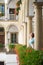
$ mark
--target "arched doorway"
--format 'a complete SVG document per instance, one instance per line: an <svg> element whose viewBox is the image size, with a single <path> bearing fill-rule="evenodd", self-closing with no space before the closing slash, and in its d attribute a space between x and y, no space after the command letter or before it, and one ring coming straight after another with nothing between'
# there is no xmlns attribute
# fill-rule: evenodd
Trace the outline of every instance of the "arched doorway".
<svg viewBox="0 0 43 65"><path fill-rule="evenodd" d="M0 45L3 45L4 47L5 39L5 32L3 27L0 27Z"/></svg>

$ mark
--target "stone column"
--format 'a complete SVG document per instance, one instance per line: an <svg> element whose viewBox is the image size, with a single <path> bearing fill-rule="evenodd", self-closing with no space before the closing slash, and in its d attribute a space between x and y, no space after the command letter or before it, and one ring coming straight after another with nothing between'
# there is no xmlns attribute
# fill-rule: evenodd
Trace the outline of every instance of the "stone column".
<svg viewBox="0 0 43 65"><path fill-rule="evenodd" d="M7 51L9 51L8 46L8 42L7 35L7 31L5 29L5 47Z"/></svg>
<svg viewBox="0 0 43 65"><path fill-rule="evenodd" d="M23 23L25 20L25 0L23 0L22 5L22 13Z"/></svg>
<svg viewBox="0 0 43 65"><path fill-rule="evenodd" d="M5 31L5 47L6 49L7 38L7 31Z"/></svg>
<svg viewBox="0 0 43 65"><path fill-rule="evenodd" d="M29 45L29 36L32 31L32 16L29 16L28 18L27 27L28 31L27 29L27 48Z"/></svg>
<svg viewBox="0 0 43 65"><path fill-rule="evenodd" d="M26 0L26 16L29 16L29 0Z"/></svg>
<svg viewBox="0 0 43 65"><path fill-rule="evenodd" d="M28 28L29 31L29 35L32 31L32 16L29 16L28 22L28 26L29 30Z"/></svg>
<svg viewBox="0 0 43 65"><path fill-rule="evenodd" d="M28 46L27 45L27 22L24 22L22 23L23 29L22 33L23 31L23 39L24 45Z"/></svg>
<svg viewBox="0 0 43 65"><path fill-rule="evenodd" d="M7 20L8 16L8 11L7 10L8 6L7 8L7 3L5 3L5 20Z"/></svg>
<svg viewBox="0 0 43 65"><path fill-rule="evenodd" d="M34 43L35 46L34 47L36 50L41 49L42 43L42 6L41 6L37 4L38 5L34 5L35 11L35 25L33 26L35 26L34 30L35 34L35 45Z"/></svg>
<svg viewBox="0 0 43 65"><path fill-rule="evenodd" d="M27 22L24 22L24 38L25 44L27 47Z"/></svg>
<svg viewBox="0 0 43 65"><path fill-rule="evenodd" d="M29 16L29 0L25 0L24 3L24 18L26 21L26 17Z"/></svg>
<svg viewBox="0 0 43 65"><path fill-rule="evenodd" d="M42 49L43 47L43 15L42 17Z"/></svg>

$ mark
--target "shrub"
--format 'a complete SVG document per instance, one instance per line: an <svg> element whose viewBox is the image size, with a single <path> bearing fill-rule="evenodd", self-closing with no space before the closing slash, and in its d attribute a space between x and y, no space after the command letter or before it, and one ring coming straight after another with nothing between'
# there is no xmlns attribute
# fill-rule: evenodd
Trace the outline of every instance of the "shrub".
<svg viewBox="0 0 43 65"><path fill-rule="evenodd" d="M10 51L12 48L13 50L15 46L12 42L10 45L9 43L9 47Z"/></svg>
<svg viewBox="0 0 43 65"><path fill-rule="evenodd" d="M18 2L17 0L16 7L16 15L20 14L19 13L20 8L21 0L19 0Z"/></svg>
<svg viewBox="0 0 43 65"><path fill-rule="evenodd" d="M20 6L21 2L21 0L19 1L17 1L16 5L19 6Z"/></svg>
<svg viewBox="0 0 43 65"><path fill-rule="evenodd" d="M16 15L20 14L19 13L20 7L17 7L16 10Z"/></svg>
<svg viewBox="0 0 43 65"><path fill-rule="evenodd" d="M0 44L0 48L3 48L4 46L1 42Z"/></svg>
<svg viewBox="0 0 43 65"><path fill-rule="evenodd" d="M41 50L37 50L37 51L31 48L27 48L26 46L18 45L16 45L17 51L18 49L18 55L19 53L18 57L19 56L20 65L43 65L43 51Z"/></svg>

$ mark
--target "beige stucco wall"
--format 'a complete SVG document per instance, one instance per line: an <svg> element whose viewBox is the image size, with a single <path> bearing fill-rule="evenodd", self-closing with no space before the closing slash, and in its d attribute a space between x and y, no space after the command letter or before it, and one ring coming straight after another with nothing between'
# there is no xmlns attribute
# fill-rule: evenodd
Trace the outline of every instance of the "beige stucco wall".
<svg viewBox="0 0 43 65"><path fill-rule="evenodd" d="M10 26L13 25L16 26L18 28L18 42L19 44L23 44L24 45L27 44L27 47L29 44L28 45L29 33L30 31L29 31L29 14L27 18L27 13L29 13L30 14L31 12L30 13L27 10L29 10L30 11L31 9L27 9L27 3L26 0L22 0L22 4L20 5L20 11L19 11L19 20L18 21L0 21L0 27L4 27L5 30L5 45L7 47L7 44L8 44L7 33ZM43 22L42 22L42 32L43 32ZM27 29L26 29L26 24L25 24L27 22ZM42 42L43 42L43 35L42 35ZM30 8L31 6L28 5ZM26 40L27 40L27 43L26 43ZM30 5L32 5L31 3ZM28 35L26 36L26 34ZM34 19L35 22L35 19ZM31 22L32 22L32 19ZM32 12L33 13L33 11ZM27 9L27 10L26 9ZM33 10L34 10L34 9ZM33 15L33 14L32 15ZM25 22L25 23L24 23ZM32 32L32 31L31 31ZM27 39L26 39L27 38Z"/></svg>

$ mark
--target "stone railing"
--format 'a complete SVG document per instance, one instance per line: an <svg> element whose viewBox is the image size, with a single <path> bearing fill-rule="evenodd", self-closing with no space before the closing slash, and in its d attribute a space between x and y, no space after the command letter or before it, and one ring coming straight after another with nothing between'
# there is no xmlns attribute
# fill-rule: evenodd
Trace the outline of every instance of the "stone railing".
<svg viewBox="0 0 43 65"><path fill-rule="evenodd" d="M9 20L18 20L19 16L20 15L9 14L8 18L5 18L5 16L1 16L0 19L0 21Z"/></svg>

